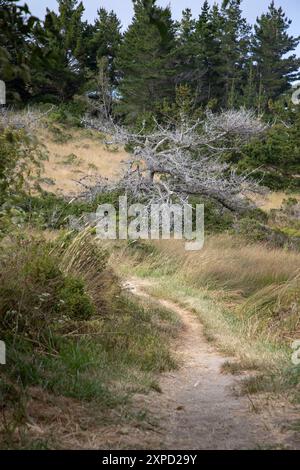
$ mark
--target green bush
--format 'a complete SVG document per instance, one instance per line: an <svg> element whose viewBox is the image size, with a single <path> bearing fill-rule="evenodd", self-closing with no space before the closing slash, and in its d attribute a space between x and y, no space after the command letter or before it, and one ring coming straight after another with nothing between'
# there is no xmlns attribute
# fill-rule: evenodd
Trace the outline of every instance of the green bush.
<svg viewBox="0 0 300 470"><path fill-rule="evenodd" d="M169 339L175 335L179 326L177 318L171 313L159 308L142 307L121 291L117 278L107 267L107 252L95 241L91 229L76 234L69 232L50 243L42 239L6 239L0 252L0 338L6 341L8 367L0 371L0 411L6 409L12 416L13 431L7 439L7 429L0 425L0 442L19 442L19 437L13 433L17 426L26 436L30 431L27 426L27 399L31 394L32 388L85 401L97 403L97 409L101 410L120 405L125 406L131 394L147 392L151 389L159 390L156 378L157 372L171 370L176 364L169 347Z"/></svg>
<svg viewBox="0 0 300 470"><path fill-rule="evenodd" d="M253 177L259 181L263 180L263 184L274 190L291 190L298 191L300 187L300 181L298 177L300 156L299 150L300 146L300 113L294 111L288 116L284 116L274 125L270 127L262 138L252 142L244 148L240 155L231 155L229 158L230 161L237 164L240 171L254 170L259 169L253 173Z"/></svg>
<svg viewBox="0 0 300 470"><path fill-rule="evenodd" d="M40 195L35 196L24 194L15 200L15 206L24 213L25 220L33 225L43 228L59 229L68 225L70 217L79 217L85 213L92 212L93 207L90 203L75 201L70 204L68 200L62 197L59 197L52 193L41 191Z"/></svg>
<svg viewBox="0 0 300 470"><path fill-rule="evenodd" d="M300 239L296 236L292 236L285 230L277 228L271 227L262 223L257 220L246 217L236 222L235 227L235 231L239 234L249 242L261 242L265 243L271 247L279 248L283 248L285 247L290 249L299 250L300 248Z"/></svg>
<svg viewBox="0 0 300 470"><path fill-rule="evenodd" d="M39 168L42 155L38 148L37 142L23 130L16 130L8 128L2 130L0 126L0 205L4 203L7 199L17 192L20 192L25 186L34 167Z"/></svg>
<svg viewBox="0 0 300 470"><path fill-rule="evenodd" d="M108 203L113 204L116 209L118 209L118 200L120 193L117 191L108 192L95 196L94 200L90 202L83 200L82 201L76 200L71 203L68 199L61 197L49 192L41 191L38 196L34 196L26 194L19 195L9 207L21 214L23 219L35 226L42 228L58 229L69 226L70 218L74 219L79 218L85 214L91 214L96 212L98 205Z"/></svg>
<svg viewBox="0 0 300 470"><path fill-rule="evenodd" d="M69 276L67 276L64 281L64 284L61 288L59 292L59 301L58 312L64 315L77 320L88 320L95 312L94 306L92 305L91 300L85 290L84 282L80 279Z"/></svg>
<svg viewBox="0 0 300 470"><path fill-rule="evenodd" d="M204 217L205 231L209 233L219 233L227 230L231 228L233 224L234 220L233 214L214 201L208 198L198 197L190 197L189 202L194 208L198 204L204 204Z"/></svg>
<svg viewBox="0 0 300 470"><path fill-rule="evenodd" d="M0 332L2 338L13 336L17 337L21 335L33 341L43 344L47 343L51 327L64 317L78 319L87 319L95 312L92 302L86 292L83 281L63 272L59 266L60 260L52 245L41 240L19 240L14 244L8 247L0 255Z"/></svg>
<svg viewBox="0 0 300 470"><path fill-rule="evenodd" d="M50 123L58 123L72 127L82 127L82 119L84 114L87 110L87 103L81 100L72 101L67 103L62 103L54 107L52 111L48 115L48 119Z"/></svg>

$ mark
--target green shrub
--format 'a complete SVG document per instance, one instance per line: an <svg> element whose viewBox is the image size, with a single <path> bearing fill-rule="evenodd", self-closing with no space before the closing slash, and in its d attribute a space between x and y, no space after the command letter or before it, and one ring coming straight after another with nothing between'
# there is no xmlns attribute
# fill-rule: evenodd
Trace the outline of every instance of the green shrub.
<svg viewBox="0 0 300 470"><path fill-rule="evenodd" d="M246 217L236 222L235 227L235 231L249 242L263 242L267 244L271 247L282 248L284 247L298 250L300 247L300 240L296 237L292 237L282 229L276 228L271 227L262 223L257 220Z"/></svg>
<svg viewBox="0 0 300 470"><path fill-rule="evenodd" d="M234 221L234 217L231 212L225 209L217 203L209 198L197 197L190 197L189 202L194 208L198 204L204 204L204 217L205 231L209 233L219 233L227 230L231 228Z"/></svg>
<svg viewBox="0 0 300 470"><path fill-rule="evenodd" d="M14 203L10 207L21 213L24 220L40 228L44 228L57 229L69 226L70 219L75 220L86 214L91 214L96 212L98 205L108 203L113 204L118 210L118 199L120 194L118 191L108 192L95 196L94 200L90 202L83 200L77 200L71 202L67 199L42 190L38 196L23 194L14 199Z"/></svg>
<svg viewBox="0 0 300 470"><path fill-rule="evenodd" d="M106 266L108 254L94 239L91 229L78 234L70 233L62 235L54 242L47 242L42 239L6 239L0 254L0 338L7 342L7 360L10 366L0 372L0 409L6 408L13 413L12 427L18 426L27 434L27 398L31 393L32 386L52 393L81 400L96 402L98 410L126 404L130 395L137 392L145 392L158 387L154 373L172 369L176 364L169 350L169 341L179 327L176 317L171 313L159 308L142 307L121 291L117 278ZM1 446L8 433L0 424L0 436ZM12 437L19 442L13 432Z"/></svg>
<svg viewBox="0 0 300 470"><path fill-rule="evenodd" d="M51 327L64 316L69 318L84 319L88 318L95 312L92 302L86 293L83 281L63 272L60 266L60 260L52 245L41 240L18 240L15 244L6 248L5 252L1 253L0 262L0 330L2 337L23 335L31 340L42 344L47 343Z"/></svg>
<svg viewBox="0 0 300 470"><path fill-rule="evenodd" d="M91 300L85 290L84 282L80 279L69 276L67 276L63 285L59 292L60 301L59 302L58 312L66 316L79 320L86 320L90 318L95 312L94 306L92 305Z"/></svg>
<svg viewBox="0 0 300 470"><path fill-rule="evenodd" d="M258 140L253 141L243 149L240 155L231 155L228 159L237 164L240 171L257 170L253 173L253 177L260 181L271 189L278 190L299 190L300 186L300 181L297 176L299 168L299 144L300 114L297 109L297 112L292 112L289 121L288 127L285 123L287 116L268 129L264 136Z"/></svg>
<svg viewBox="0 0 300 470"><path fill-rule="evenodd" d="M10 128L0 129L0 205L4 203L7 199L17 192L20 192L26 185L34 167L38 170L41 161L44 157L38 148L37 142L23 130L15 130Z"/></svg>
<svg viewBox="0 0 300 470"><path fill-rule="evenodd" d="M58 123L72 127L82 127L82 119L84 114L87 110L87 103L81 100L73 101L66 103L62 103L54 107L52 111L48 115L48 119L50 123Z"/></svg>

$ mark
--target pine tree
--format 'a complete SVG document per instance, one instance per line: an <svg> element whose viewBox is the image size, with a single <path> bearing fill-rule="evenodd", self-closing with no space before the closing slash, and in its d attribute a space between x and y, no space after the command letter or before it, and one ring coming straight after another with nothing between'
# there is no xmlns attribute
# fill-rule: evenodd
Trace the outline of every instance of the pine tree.
<svg viewBox="0 0 300 470"><path fill-rule="evenodd" d="M262 179L264 184L273 189L288 189L300 191L300 182L298 176L300 165L300 110L299 106L293 106L289 97L280 98L270 109L274 118L275 124L269 128L265 134L259 140L252 142L249 146L245 148L239 163L239 167L242 171L251 169L256 170L253 175L258 179Z"/></svg>
<svg viewBox="0 0 300 470"><path fill-rule="evenodd" d="M190 9L185 9L182 13L182 19L181 19L179 31L180 35L180 43L184 44L189 42L189 40L194 37L193 36L195 31L196 24L196 20L192 18L192 13Z"/></svg>
<svg viewBox="0 0 300 470"><path fill-rule="evenodd" d="M243 96L241 99L241 104L247 108L257 108L257 96L256 85L257 75L256 77L257 71L254 65L252 57L250 57L247 62L245 70L245 77L243 86L243 90L242 94Z"/></svg>
<svg viewBox="0 0 300 470"><path fill-rule="evenodd" d="M92 71L96 71L99 60L105 58L107 59L110 78L112 84L116 83L116 79L115 62L122 39L121 27L121 23L116 14L112 11L108 12L105 8L101 8L97 11L98 16L93 27L93 31L88 45L87 56L87 65Z"/></svg>
<svg viewBox="0 0 300 470"><path fill-rule="evenodd" d="M257 72L257 81L256 86L258 97L258 107L262 108L267 106L269 99L273 100L290 88L292 82L300 77L299 71L300 63L300 59L294 54L287 56L290 53L297 47L300 41L300 36L295 38L287 33L292 21L287 18L282 8L276 8L273 0L270 5L267 13L258 18L253 39L253 59L256 64Z"/></svg>
<svg viewBox="0 0 300 470"><path fill-rule="evenodd" d="M223 60L222 73L225 82L225 86L223 102L223 106L230 108L240 104L243 89L243 85L246 78L247 70L246 66L247 62L247 57L250 51L250 35L251 29L246 20L242 15L241 4L241 0L224 0L222 6L221 11L223 23L222 27L221 46Z"/></svg>
<svg viewBox="0 0 300 470"><path fill-rule="evenodd" d="M182 85L187 85L193 93L195 104L206 106L212 99L216 103L223 94L223 81L219 71L222 63L220 43L221 31L220 33L221 19L218 5L214 5L211 10L207 0L203 4L200 16L197 20L192 19L191 10L184 10L179 30L179 39L177 47L174 53L176 60L176 83Z"/></svg>
<svg viewBox="0 0 300 470"><path fill-rule="evenodd" d="M133 21L124 35L124 40L120 48L119 55L117 61L117 67L120 75L119 80L119 90L122 98L120 109L133 121L140 113L154 112L157 106L164 99L174 95L173 73L170 66L170 54L174 45L174 24L171 18L171 13L169 8L164 9L156 6L156 0L151 0L151 6L148 1L147 9L142 0L134 0L134 16Z"/></svg>
<svg viewBox="0 0 300 470"><path fill-rule="evenodd" d="M18 5L14 2L6 0L0 0L0 79L6 81L7 97L8 102L13 102L17 100L27 101L30 97L30 91L31 75L32 69L36 66L35 59L36 44L32 39L34 29L36 24L38 24L38 19L32 16L27 6Z"/></svg>
<svg viewBox="0 0 300 470"><path fill-rule="evenodd" d="M40 67L36 72L34 78L35 93L41 96L50 95L61 100L68 100L79 90L84 80L85 74L85 51L83 38L85 23L82 22L82 15L84 11L83 5L76 0L58 0L59 8L58 14L47 9L46 15L43 27L44 33L44 37L42 37L42 44L43 54L40 58Z"/></svg>
<svg viewBox="0 0 300 470"><path fill-rule="evenodd" d="M196 25L196 39L199 49L199 69L204 71L198 86L198 93L199 101L205 104L214 101L216 105L219 105L224 94L224 79L222 75L222 65L223 61L221 45L222 25L222 19L220 14L219 7L215 4L210 11L208 2L205 1L200 15Z"/></svg>
<svg viewBox="0 0 300 470"><path fill-rule="evenodd" d="M196 21L192 17L192 13L190 9L187 9L182 12L182 17L181 21L178 25L178 40L172 52L172 61L174 65L174 78L176 86L179 86L183 84L190 86L192 89L192 85L196 78L197 70L196 60L197 48L195 42L195 31Z"/></svg>

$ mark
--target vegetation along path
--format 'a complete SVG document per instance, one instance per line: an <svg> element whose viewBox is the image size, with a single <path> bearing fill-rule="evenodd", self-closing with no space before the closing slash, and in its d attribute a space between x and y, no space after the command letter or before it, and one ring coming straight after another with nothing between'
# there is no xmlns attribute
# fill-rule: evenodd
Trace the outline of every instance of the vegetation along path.
<svg viewBox="0 0 300 470"><path fill-rule="evenodd" d="M160 418L160 423L163 428L164 439L161 443L162 447L172 449L246 449L280 447L280 437L276 432L268 417L256 414L252 403L248 397L239 396L237 392L238 386L238 379L232 375L221 374L221 366L226 359L221 355L208 343L203 334L201 324L192 313L167 300L159 300L160 304L167 309L172 310L180 317L182 324L182 333L175 347L179 357L180 366L178 370L163 374L160 383L161 391L160 398L156 395L149 398L151 407ZM132 278L125 284L126 288L139 297L150 297L143 289L149 285L149 281Z"/></svg>

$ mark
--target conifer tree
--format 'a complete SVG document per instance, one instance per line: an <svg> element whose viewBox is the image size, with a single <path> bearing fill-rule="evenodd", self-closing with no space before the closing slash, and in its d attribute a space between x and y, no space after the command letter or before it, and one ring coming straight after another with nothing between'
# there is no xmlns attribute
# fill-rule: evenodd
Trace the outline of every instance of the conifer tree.
<svg viewBox="0 0 300 470"><path fill-rule="evenodd" d="M87 55L87 65L92 71L96 72L98 61L104 58L107 59L110 78L112 85L116 82L115 62L122 39L121 27L121 23L116 14L112 11L108 12L105 8L100 8L97 12L98 15L95 22L88 46Z"/></svg>
<svg viewBox="0 0 300 470"><path fill-rule="evenodd" d="M300 37L293 37L289 35L288 30L292 22L287 18L282 8L276 8L273 0L267 12L257 19L253 41L253 59L256 64L257 72L256 86L258 97L258 107L262 108L267 106L269 99L273 100L290 88L293 81L300 78L299 70L300 64L300 59L294 54L290 54L298 45L300 41Z"/></svg>
<svg viewBox="0 0 300 470"><path fill-rule="evenodd" d="M34 77L35 93L40 96L49 95L56 97L60 100L68 100L79 90L84 80L85 66L85 50L83 38L85 23L82 22L82 17L84 10L83 4L77 0L58 0L58 4L59 10L58 14L47 9L46 15L43 27L44 35L41 39L43 54L40 58L40 67L36 72Z"/></svg>
<svg viewBox="0 0 300 470"><path fill-rule="evenodd" d="M174 64L175 74L174 76L176 85L187 84L190 86L195 76L196 62L195 28L197 22L192 18L192 13L190 9L187 9L182 12L182 18L178 26L178 38L176 46L173 50L173 55L172 59Z"/></svg>
<svg viewBox="0 0 300 470"><path fill-rule="evenodd" d="M176 83L182 85L187 85L194 94L196 105L206 106L212 99L215 103L223 94L222 79L220 75L220 69L222 62L220 51L220 33L221 19L218 6L214 5L211 9L207 0L203 4L200 16L197 20L192 19L191 10L184 10L179 30L179 38L174 55L176 58Z"/></svg>
<svg viewBox="0 0 300 470"><path fill-rule="evenodd" d="M216 4L210 9L207 1L205 1L200 15L196 25L196 39L199 49L199 55L201 62L200 68L205 71L199 84L201 88L198 91L199 101L205 104L214 101L217 106L220 104L224 95L224 78L222 72L222 64L224 60L222 56L221 40L222 32L222 19L220 13L219 8Z"/></svg>
<svg viewBox="0 0 300 470"><path fill-rule="evenodd" d="M133 21L124 35L124 40L120 48L117 67L120 74L119 83L119 88L122 99L121 108L132 121L139 114L155 111L158 104L174 95L174 89L173 72L170 66L170 54L175 42L174 26L169 8L161 8L156 5L156 0L151 0L151 10L145 7L143 0L134 0L134 16Z"/></svg>
<svg viewBox="0 0 300 470"><path fill-rule="evenodd" d="M32 39L35 26L38 24L38 19L31 15L27 5L18 5L17 1L0 0L0 79L6 81L7 97L8 102L12 102L20 100L25 101L30 98L30 93L31 73L36 64L35 58L36 44Z"/></svg>
<svg viewBox="0 0 300 470"><path fill-rule="evenodd" d="M250 51L250 38L251 28L242 14L241 4L242 0L224 0L221 8L222 22L222 34L220 39L221 43L221 53L223 62L222 67L222 74L224 78L225 85L223 102L223 106L231 108L240 104L245 76L247 69L246 67L248 55Z"/></svg>

